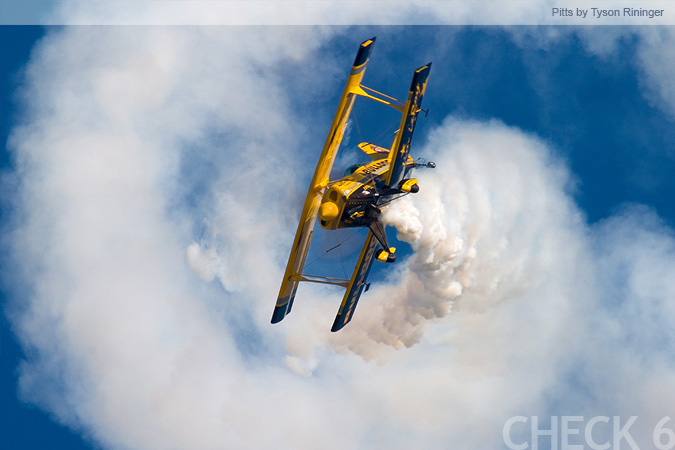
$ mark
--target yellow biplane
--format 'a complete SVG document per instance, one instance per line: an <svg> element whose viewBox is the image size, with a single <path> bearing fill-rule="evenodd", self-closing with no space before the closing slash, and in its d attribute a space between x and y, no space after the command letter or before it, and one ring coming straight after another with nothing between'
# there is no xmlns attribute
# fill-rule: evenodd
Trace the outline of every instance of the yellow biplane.
<svg viewBox="0 0 675 450"><path fill-rule="evenodd" d="M378 220L383 206L402 195L419 192L417 180L408 176L413 168L423 166L433 168L435 163L417 163L409 155L410 146L430 70L430 63L415 70L407 100L405 103L366 87L361 84L375 39L364 41L360 46L340 101L307 195L271 322L277 323L290 313L299 283L304 281L337 285L347 289L331 330L338 331L350 321L361 294L368 286L366 279L374 261L395 262L395 249L389 246L384 225ZM362 96L393 107L402 113L402 119L390 150L370 143L361 143L358 147L373 159L370 163L351 167L342 179L331 181L329 176L355 100L357 96ZM369 231L350 280L304 275L303 271L317 216L321 227L330 230L349 227L368 227Z"/></svg>

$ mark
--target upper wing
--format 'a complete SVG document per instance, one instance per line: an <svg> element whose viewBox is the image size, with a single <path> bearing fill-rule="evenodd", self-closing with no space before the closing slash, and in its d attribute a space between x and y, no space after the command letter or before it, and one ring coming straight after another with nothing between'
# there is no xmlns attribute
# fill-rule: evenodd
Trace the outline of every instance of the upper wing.
<svg viewBox="0 0 675 450"><path fill-rule="evenodd" d="M360 86L371 53L375 38L371 38L361 44L342 95L319 161L316 168L304 205L301 218L297 230L272 318L272 324L280 321L290 312L311 240L314 225L323 193L329 181L329 176L353 106L355 98L361 91Z"/></svg>
<svg viewBox="0 0 675 450"><path fill-rule="evenodd" d="M389 157L389 168L388 177L385 181L386 186L395 186L401 181L405 174L405 170L413 134L426 86L430 70L431 62L415 71L404 110L400 127L393 144Z"/></svg>
<svg viewBox="0 0 675 450"><path fill-rule="evenodd" d="M361 294L366 286L366 279L372 266L374 259L374 253L378 246L378 241L371 230L368 234L351 279L347 287L347 290L340 306L331 331L335 332L340 330L350 321Z"/></svg>

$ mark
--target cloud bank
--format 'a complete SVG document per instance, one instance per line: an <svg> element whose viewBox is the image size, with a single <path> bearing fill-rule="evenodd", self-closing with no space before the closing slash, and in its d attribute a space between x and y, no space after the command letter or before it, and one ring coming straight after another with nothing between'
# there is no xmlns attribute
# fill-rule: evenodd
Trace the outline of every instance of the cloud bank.
<svg viewBox="0 0 675 450"><path fill-rule="evenodd" d="M446 119L418 148L438 164L436 171L420 173L422 191L387 210L388 220L415 252L361 300L355 320L339 334L328 332L341 293L305 285L292 315L280 325L270 326L269 319L296 223L295 209L306 187L278 188L307 170L295 150L324 136L303 123L294 107L300 101L288 85L321 89L316 72L292 76L287 65L319 59L315 67L330 82L343 76L320 50L322 41L340 31L304 28L262 29L72 28L53 32L36 50L28 70L29 114L12 139L17 165L16 220L8 239L18 277L14 323L29 356L20 371L21 394L106 448L152 449L421 447L495 448L501 445L503 423L513 415L598 413L660 419L675 402L675 366L668 349L674 341L675 309L669 306L675 287L665 276L673 270L673 231L636 206L589 228L570 198L574 180L546 142L500 123ZM647 443L652 431L645 426L633 435Z"/></svg>

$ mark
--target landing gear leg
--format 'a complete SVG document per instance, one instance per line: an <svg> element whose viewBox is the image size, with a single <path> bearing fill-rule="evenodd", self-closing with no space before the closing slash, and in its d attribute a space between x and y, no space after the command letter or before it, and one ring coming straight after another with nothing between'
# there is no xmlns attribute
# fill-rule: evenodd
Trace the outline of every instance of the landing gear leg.
<svg viewBox="0 0 675 450"><path fill-rule="evenodd" d="M366 211L366 217L369 222L368 226L371 231L383 248L378 252L377 257L378 261L393 263L396 259L395 253L395 248L389 246L384 224L378 220L381 212L375 205L369 205Z"/></svg>

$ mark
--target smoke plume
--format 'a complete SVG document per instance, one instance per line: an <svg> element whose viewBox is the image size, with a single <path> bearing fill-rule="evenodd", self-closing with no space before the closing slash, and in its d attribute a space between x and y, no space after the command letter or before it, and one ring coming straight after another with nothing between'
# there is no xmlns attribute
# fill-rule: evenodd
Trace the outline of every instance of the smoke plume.
<svg viewBox="0 0 675 450"><path fill-rule="evenodd" d="M638 205L590 227L572 201L575 180L549 143L499 122L464 120L451 116L414 143L420 154L438 163L434 171L419 172L421 191L390 206L385 219L413 249L364 294L352 323L338 334L328 331L343 292L321 286L302 286L292 314L279 325L268 324L297 221L297 213L314 160L307 162L298 149L320 147L331 111L316 99L344 83L342 64L320 51L324 40L345 30L298 28L84 28L55 29L36 48L26 74L27 115L10 142L16 161L15 218L5 238L16 270L13 323L28 357L19 369L21 396L104 448L147 449L296 448L494 448L502 445L502 425L510 416L585 412L660 418L675 401L672 346L675 312L672 306L673 230ZM311 59L313 71L289 70L303 66ZM643 64L652 68L651 53Z"/></svg>

